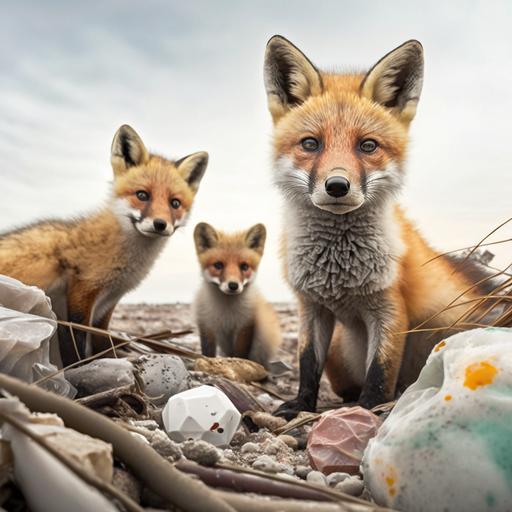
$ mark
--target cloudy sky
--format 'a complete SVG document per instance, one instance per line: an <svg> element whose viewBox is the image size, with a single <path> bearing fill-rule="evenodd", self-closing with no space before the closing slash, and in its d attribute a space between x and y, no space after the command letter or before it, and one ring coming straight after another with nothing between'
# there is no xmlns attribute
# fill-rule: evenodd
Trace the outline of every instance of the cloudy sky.
<svg viewBox="0 0 512 512"><path fill-rule="evenodd" d="M210 151L210 164L200 190L188 227L173 237L147 280L124 300L154 302L189 301L200 281L192 240L194 223L204 220L224 229L238 229L263 221L269 230L269 241L259 277L260 288L274 301L291 297L281 277L276 248L281 222L279 197L271 185L270 150L271 127L262 81L262 64L265 42L277 32L295 42L321 69L367 68L392 48L413 37L422 41L426 55L425 82L412 137L407 185L401 201L433 245L446 251L471 244L512 214L512 134L510 118L512 111L512 2L499 1L414 2L410 0L376 1L227 1L113 0L78 2L4 0L0 5L0 169L3 185L0 206L0 231L46 216L67 216L96 208L108 196L110 176L109 149L113 133L123 122L133 125L150 149L177 158L198 150ZM501 246L494 263L505 265L512 251Z"/></svg>

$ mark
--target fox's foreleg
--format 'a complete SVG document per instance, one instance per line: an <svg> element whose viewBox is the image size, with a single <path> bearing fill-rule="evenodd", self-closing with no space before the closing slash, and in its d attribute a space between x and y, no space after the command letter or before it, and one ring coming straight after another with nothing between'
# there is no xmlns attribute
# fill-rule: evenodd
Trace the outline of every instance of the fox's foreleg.
<svg viewBox="0 0 512 512"><path fill-rule="evenodd" d="M366 408L370 408L393 399L395 395L396 387L404 352L406 336L405 332L408 328L408 320L406 308L403 297L398 289L393 288L386 291L378 301L378 306L370 310L364 315L368 336L368 345L366 363L366 376L359 400L360 405Z"/></svg>
<svg viewBox="0 0 512 512"><path fill-rule="evenodd" d="M71 322L84 325L90 325L93 310L99 291L87 289L80 281L69 282L67 289L67 319ZM70 327L63 326L59 326L59 346L63 365L66 366L86 357L87 351L87 333L82 330Z"/></svg>
<svg viewBox="0 0 512 512"><path fill-rule="evenodd" d="M199 326L199 330L202 354L207 357L215 357L217 352L217 347L215 337L211 332Z"/></svg>
<svg viewBox="0 0 512 512"><path fill-rule="evenodd" d="M298 395L296 399L283 403L276 412L277 415L290 419L294 417L301 411L315 411L318 395L319 386L334 328L335 322L334 314L326 308L304 298L300 303L299 315L300 319L300 325L299 340L301 348L300 359L300 382Z"/></svg>

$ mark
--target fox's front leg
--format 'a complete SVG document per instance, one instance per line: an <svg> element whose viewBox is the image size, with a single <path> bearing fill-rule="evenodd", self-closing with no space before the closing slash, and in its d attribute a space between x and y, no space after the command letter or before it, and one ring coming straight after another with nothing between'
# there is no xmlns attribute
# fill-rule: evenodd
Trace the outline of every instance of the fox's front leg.
<svg viewBox="0 0 512 512"><path fill-rule="evenodd" d="M366 364L366 376L359 400L359 404L366 408L371 408L382 403L392 400L395 396L397 382L403 357L406 337L404 333L408 328L408 320L406 308L403 298L398 290L391 289L385 292L384 296L380 299L378 308L374 308L365 315L368 335L368 350Z"/></svg>
<svg viewBox="0 0 512 512"><path fill-rule="evenodd" d="M300 361L300 382L298 395L296 399L283 403L276 412L276 415L291 419L301 411L315 411L317 402L320 379L322 375L335 324L335 317L328 309L315 303L303 300L299 311L300 321L300 327L299 340L301 348Z"/></svg>
<svg viewBox="0 0 512 512"><path fill-rule="evenodd" d="M202 354L207 357L215 357L217 352L216 340L214 335L209 331L205 329L200 327L199 330Z"/></svg>
<svg viewBox="0 0 512 512"><path fill-rule="evenodd" d="M85 325L90 325L93 308L98 295L98 291L85 288L80 282L76 281L68 284L67 297L67 318L69 322ZM66 366L86 357L87 349L86 351L87 333L82 330L64 326L59 326L59 346L63 365Z"/></svg>

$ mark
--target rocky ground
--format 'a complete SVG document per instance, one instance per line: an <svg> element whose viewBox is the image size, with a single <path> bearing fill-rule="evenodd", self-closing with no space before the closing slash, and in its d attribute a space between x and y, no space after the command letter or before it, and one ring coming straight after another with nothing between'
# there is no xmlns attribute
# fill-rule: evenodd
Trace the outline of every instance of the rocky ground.
<svg viewBox="0 0 512 512"><path fill-rule="evenodd" d="M194 325L189 304L175 303L177 304L121 304L116 308L110 325L112 329L138 335L146 335L167 330L176 331L191 330L194 332L179 339L179 344L189 349L200 352L200 344L198 335ZM283 343L277 354L277 358L291 366L292 370L279 376L271 377L269 384L274 391L284 399L293 398L298 388L298 324L297 309L294 304L276 303L274 306L279 316L283 338ZM328 381L323 377L321 384L319 398L319 409L328 409L337 407L342 401L331 391Z"/></svg>
<svg viewBox="0 0 512 512"><path fill-rule="evenodd" d="M208 464L212 461L221 461L282 476L294 480L303 480L323 486L328 486L359 497L363 491L363 484L359 476L352 476L342 472L335 472L327 477L312 468L305 449L310 423L296 428L284 435L275 435L275 418L265 413L256 419L252 429L245 425L237 431L229 447L220 449L196 442L176 444L166 438L160 449L172 458L182 453L189 459ZM193 332L179 339L180 346L199 352L200 343L192 321L190 306L186 304L149 305L145 304L120 304L116 310L110 327L114 330L146 336L167 330L175 331L192 330ZM243 389L252 395L266 411L271 412L285 399L294 398L298 385L297 344L298 323L296 306L289 304L275 304L279 316L284 340L277 357L292 368L278 375L272 375L258 386L240 385ZM330 409L340 406L341 400L331 391L327 381L322 379L320 395L320 409ZM148 428L152 430L158 428L156 423L132 421L133 427L150 440L152 435ZM208 376L191 371L193 384L208 383Z"/></svg>

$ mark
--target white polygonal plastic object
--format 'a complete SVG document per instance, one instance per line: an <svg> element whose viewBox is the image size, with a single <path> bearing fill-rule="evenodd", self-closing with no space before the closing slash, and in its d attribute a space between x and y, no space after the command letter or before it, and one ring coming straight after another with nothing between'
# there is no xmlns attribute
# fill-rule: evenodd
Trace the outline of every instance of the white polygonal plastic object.
<svg viewBox="0 0 512 512"><path fill-rule="evenodd" d="M168 401L162 412L162 419L167 433L173 441L182 442L190 439L206 441L216 446L227 446L231 440L239 425L241 417L239 412L227 396L220 390L211 386L204 385L174 395Z"/></svg>
<svg viewBox="0 0 512 512"><path fill-rule="evenodd" d="M366 449L362 465L365 483L377 504L401 511L436 512L447 510L454 512L511 512L512 505L512 329L486 328L459 333L436 344L416 382L407 389Z"/></svg>

